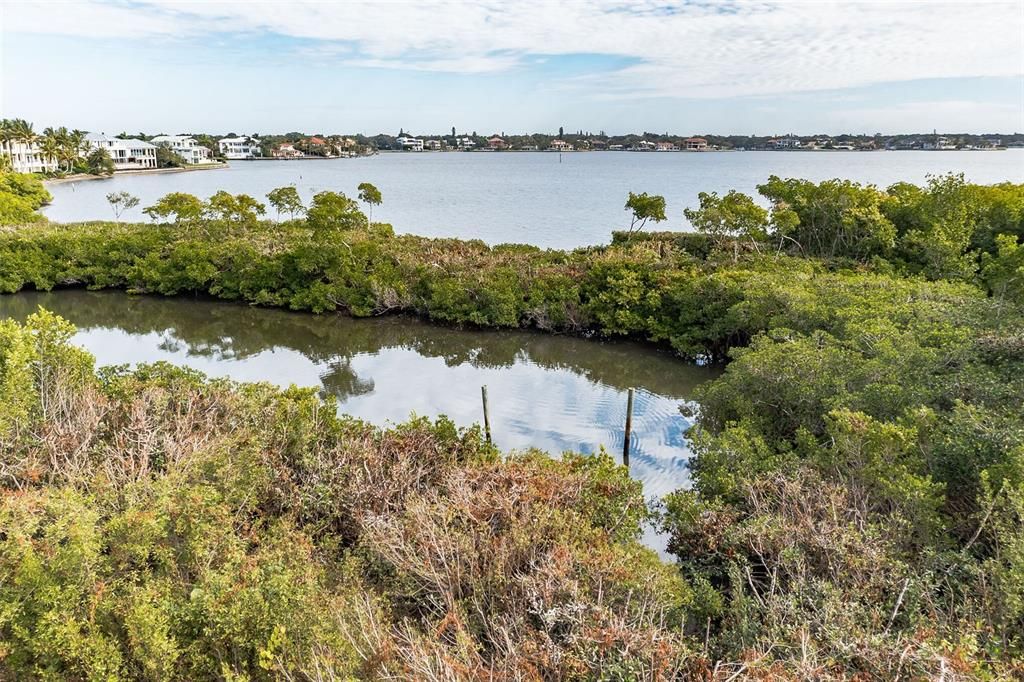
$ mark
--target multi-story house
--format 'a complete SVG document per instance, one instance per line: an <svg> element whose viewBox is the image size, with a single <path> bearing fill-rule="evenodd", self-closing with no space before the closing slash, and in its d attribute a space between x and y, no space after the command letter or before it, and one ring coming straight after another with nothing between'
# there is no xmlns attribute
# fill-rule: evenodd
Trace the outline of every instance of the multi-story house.
<svg viewBox="0 0 1024 682"><path fill-rule="evenodd" d="M423 151L424 147L424 140L417 138L404 136L396 138L396 142L405 150L414 151Z"/></svg>
<svg viewBox="0 0 1024 682"><path fill-rule="evenodd" d="M245 136L246 137L234 137L224 138L218 141L218 145L221 155L225 158L230 160L249 159L258 158L262 156L261 142L258 138Z"/></svg>
<svg viewBox="0 0 1024 682"><path fill-rule="evenodd" d="M39 173L54 172L58 170L58 163L57 159L44 154L36 142L5 141L0 144L0 155L6 155L10 158L13 172L21 173Z"/></svg>
<svg viewBox="0 0 1024 682"><path fill-rule="evenodd" d="M157 165L156 152L157 146L137 138L122 139L114 137L108 137L102 133L90 133L85 137L92 149L104 149L113 161L116 171L131 170L155 169Z"/></svg>
<svg viewBox="0 0 1024 682"><path fill-rule="evenodd" d="M167 147L183 158L185 162L191 165L206 163L210 161L210 150L198 143L194 138L187 136L165 135L153 137L152 142L158 145Z"/></svg>

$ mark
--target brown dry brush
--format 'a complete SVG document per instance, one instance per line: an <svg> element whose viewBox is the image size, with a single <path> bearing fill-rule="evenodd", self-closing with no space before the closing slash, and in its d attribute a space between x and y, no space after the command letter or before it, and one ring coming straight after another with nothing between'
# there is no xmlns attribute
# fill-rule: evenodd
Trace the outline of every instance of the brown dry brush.
<svg viewBox="0 0 1024 682"><path fill-rule="evenodd" d="M346 645L330 638L308 642L301 651L268 647L261 660L277 679L443 679L546 680L593 678L653 680L680 678L689 660L689 642L681 630L688 593L677 573L636 541L646 508L637 485L610 462L570 455L561 463L535 452L502 460L476 429L459 430L447 422L414 421L385 431L335 415L335 407L310 391L207 380L196 373L160 364L133 369L106 370L99 376L61 369L40 356L33 366L34 409L5 435L0 459L6 488L33 494L72 488L94 500L97 521L151 502L163 480L216 486L230 503L230 529L256 552L268 542L261 535L279 519L295 526L309 538L307 551L324 577L322 605ZM181 567L177 580L192 581L212 567ZM259 570L255 554L245 559L243 575ZM99 582L96 600L110 589Z"/></svg>

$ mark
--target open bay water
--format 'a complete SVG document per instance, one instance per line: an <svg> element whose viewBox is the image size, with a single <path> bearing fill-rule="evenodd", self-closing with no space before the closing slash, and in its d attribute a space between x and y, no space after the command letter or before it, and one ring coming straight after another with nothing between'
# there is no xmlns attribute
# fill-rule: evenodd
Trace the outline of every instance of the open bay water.
<svg viewBox="0 0 1024 682"><path fill-rule="evenodd" d="M122 220L148 220L141 210L171 191L187 192L205 198L220 190L249 194L265 202L265 194L276 187L294 185L307 203L314 193L330 189L356 197L356 186L363 181L374 183L383 192L384 204L373 209L373 220L392 223L397 233L482 240L490 244L513 242L563 249L609 242L611 231L628 227L630 217L623 207L629 191L665 195L669 220L647 229L686 230L683 208L697 206L699 192L739 190L750 194L771 175L815 180L842 178L883 187L902 180L923 185L929 175L962 171L969 181L986 184L1008 181L1024 182L1024 148L995 151L764 152L657 153L599 152L387 153L352 159L276 161L233 161L228 168L162 174L116 175L109 179L52 184L49 188L55 200L44 212L52 221L113 220L113 213L105 198L108 193L125 190L141 199L139 207L122 215Z"/></svg>

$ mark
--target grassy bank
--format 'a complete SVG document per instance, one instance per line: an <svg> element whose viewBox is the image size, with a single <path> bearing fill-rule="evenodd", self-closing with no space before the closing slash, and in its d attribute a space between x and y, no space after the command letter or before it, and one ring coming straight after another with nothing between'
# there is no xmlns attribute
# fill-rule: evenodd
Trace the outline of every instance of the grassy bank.
<svg viewBox="0 0 1024 682"><path fill-rule="evenodd" d="M0 232L0 290L90 285L167 294L198 292L257 304L365 315L404 311L447 323L635 337L669 345L683 356L730 360L723 375L700 390L692 490L679 491L649 510L624 472L603 458L497 457L475 433L420 422L386 433L339 418L309 393L213 382L165 367L95 374L56 321L42 315L24 329L7 323L0 338L0 388L8 532L0 540L0 621L6 666L29 675L273 678L378 677L440 679L671 679L1010 678L1024 674L1024 320L1021 308L1024 187L978 187L945 177L924 188L899 185L884 191L838 182L768 181L769 211L741 196L704 195L690 218L703 234L619 236L611 246L566 252L392 235L341 195L323 192L300 220L261 221L251 199L225 195L203 202L180 196L155 207L159 225L30 225ZM650 513L669 534L675 566L663 565L636 543L638 523Z"/></svg>

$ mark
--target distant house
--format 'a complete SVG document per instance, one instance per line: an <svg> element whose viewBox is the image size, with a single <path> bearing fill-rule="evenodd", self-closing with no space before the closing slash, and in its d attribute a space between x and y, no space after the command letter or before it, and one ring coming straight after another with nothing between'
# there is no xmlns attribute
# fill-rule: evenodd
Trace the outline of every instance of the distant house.
<svg viewBox="0 0 1024 682"><path fill-rule="evenodd" d="M487 140L488 146L492 149L497 150L501 150L506 148L506 143L504 139L498 136L493 136Z"/></svg>
<svg viewBox="0 0 1024 682"><path fill-rule="evenodd" d="M587 141L591 148L595 150L603 150L607 149L607 142L603 140L593 139Z"/></svg>
<svg viewBox="0 0 1024 682"><path fill-rule="evenodd" d="M424 142L422 139L411 137L403 136L397 138L396 141L403 150L412 151L423 151L424 147Z"/></svg>
<svg viewBox="0 0 1024 682"><path fill-rule="evenodd" d="M684 139L684 149L688 151L704 151L708 149L708 144L706 138L695 137Z"/></svg>
<svg viewBox="0 0 1024 682"><path fill-rule="evenodd" d="M230 160L245 159L252 159L262 156L261 143L259 139L252 137L235 137L231 138L224 138L218 141L218 147L222 156Z"/></svg>
<svg viewBox="0 0 1024 682"><path fill-rule="evenodd" d="M624 147L622 144L612 144L608 146L608 150L611 151L623 151Z"/></svg>
<svg viewBox="0 0 1024 682"><path fill-rule="evenodd" d="M922 150L954 150L956 147L949 139L943 136L934 136L932 140L923 142Z"/></svg>
<svg viewBox="0 0 1024 682"><path fill-rule="evenodd" d="M194 165L206 163L210 162L211 151L200 144L193 138L189 136L160 135L151 139L155 145L167 147L183 158L187 164Z"/></svg>
<svg viewBox="0 0 1024 682"><path fill-rule="evenodd" d="M525 144L518 147L522 151L538 151L539 149L538 145L534 144Z"/></svg>
<svg viewBox="0 0 1024 682"><path fill-rule="evenodd" d="M549 150L562 152L563 151L569 151L573 150L573 146L567 142L560 139L556 139L551 141L548 148Z"/></svg>
<svg viewBox="0 0 1024 682"><path fill-rule="evenodd" d="M129 170L152 169L157 168L156 145L136 138L121 139L114 137L108 137L104 134L89 133L85 138L92 149L104 149L113 161L116 170Z"/></svg>
<svg viewBox="0 0 1024 682"><path fill-rule="evenodd" d="M5 141L0 143L0 155L6 155L10 157L13 172L21 173L35 173L56 172L58 168L58 160L54 157L45 155L37 143L33 142L26 143L21 141Z"/></svg>
<svg viewBox="0 0 1024 682"><path fill-rule="evenodd" d="M443 145L442 141L437 139L430 139L423 142L424 149L435 151L439 151L442 149Z"/></svg>
<svg viewBox="0 0 1024 682"><path fill-rule="evenodd" d="M457 138L456 142L457 146L461 149L472 149L476 146L474 141L468 137L463 137L461 138Z"/></svg>
<svg viewBox="0 0 1024 682"><path fill-rule="evenodd" d="M667 141L663 141L655 143L655 151L678 151L678 147L674 143Z"/></svg>
<svg viewBox="0 0 1024 682"><path fill-rule="evenodd" d="M272 157L286 159L301 158L305 156L303 152L295 147L293 143L289 143L285 142L278 145L271 153Z"/></svg>
<svg viewBox="0 0 1024 682"><path fill-rule="evenodd" d="M641 139L633 144L630 149L633 151L652 151L656 148L656 144L647 140Z"/></svg>
<svg viewBox="0 0 1024 682"><path fill-rule="evenodd" d="M767 145L770 149L792 149L801 148L802 144L798 138L788 136L783 138L777 138L768 140Z"/></svg>

